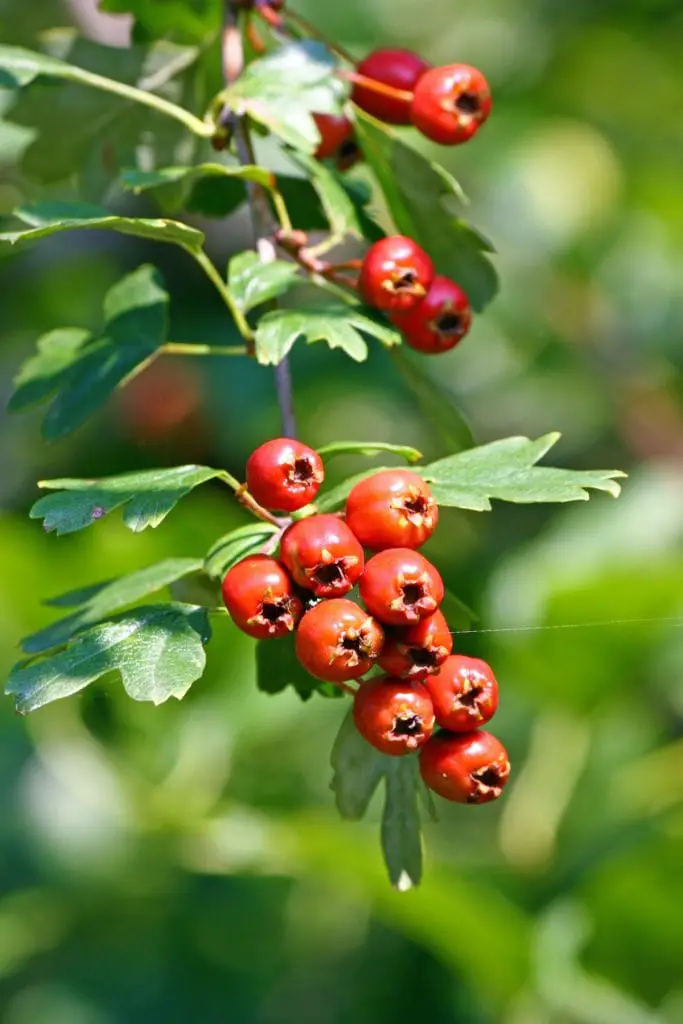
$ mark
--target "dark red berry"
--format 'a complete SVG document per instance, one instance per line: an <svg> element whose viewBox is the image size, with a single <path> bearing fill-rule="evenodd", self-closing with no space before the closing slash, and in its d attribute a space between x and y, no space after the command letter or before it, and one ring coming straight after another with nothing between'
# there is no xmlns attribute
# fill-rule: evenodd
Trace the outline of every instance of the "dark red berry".
<svg viewBox="0 0 683 1024"><path fill-rule="evenodd" d="M350 529L337 515L315 515L295 523L286 530L282 538L280 557L296 583L312 591L316 597L325 598L340 597L349 592L361 576L364 566L364 556L362 547Z"/></svg>
<svg viewBox="0 0 683 1024"><path fill-rule="evenodd" d="M339 683L358 678L369 671L380 652L384 641L384 632L380 624L366 612L352 601L344 599L336 599L319 603L304 615L296 635L296 652L300 662L309 673L319 679L334 683Z"/></svg>
<svg viewBox="0 0 683 1024"><path fill-rule="evenodd" d="M445 618L439 610L411 626L400 629L388 634L381 654L378 660L381 667L391 676L405 679L411 682L423 680L428 676L438 672L440 667L446 662L452 649L452 636Z"/></svg>
<svg viewBox="0 0 683 1024"><path fill-rule="evenodd" d="M298 441L285 438L278 438L265 443L255 450L248 460L246 470L247 486L249 491L259 504L268 509L286 512L296 511L315 499L324 478L323 462L317 452Z"/></svg>
<svg viewBox="0 0 683 1024"><path fill-rule="evenodd" d="M397 626L410 625L434 613L445 596L443 582L436 568L417 552L406 548L394 548L379 553L370 559L360 580L360 594L369 611L383 623Z"/></svg>
<svg viewBox="0 0 683 1024"><path fill-rule="evenodd" d="M459 286L446 277L437 275L423 301L413 309L391 315L391 319L402 331L408 346L425 354L439 354L454 348L470 329L472 321L472 312L467 295Z"/></svg>
<svg viewBox="0 0 683 1024"><path fill-rule="evenodd" d="M347 499L346 512L346 522L363 546L377 551L393 547L418 548L428 540L436 528L438 520L438 507L426 482L414 472L398 469L378 472L355 485Z"/></svg>
<svg viewBox="0 0 683 1024"><path fill-rule="evenodd" d="M420 79L415 88L411 111L411 121L420 132L433 141L446 145L456 145L466 142L473 137L490 115L492 104L491 92L487 81L480 71L468 65L455 64L429 70Z"/></svg>
<svg viewBox="0 0 683 1024"><path fill-rule="evenodd" d="M507 752L499 740L488 732L480 730L457 735L446 732L437 733L425 744L420 755L420 771L425 784L438 795L450 801L473 804L487 803L498 798L507 782L510 774L510 764Z"/></svg>
<svg viewBox="0 0 683 1024"><path fill-rule="evenodd" d="M387 677L365 681L355 695L353 713L356 726L361 735L374 747L384 753L393 756L401 756L421 748L433 733L435 722L431 700L427 691L420 683L410 684L403 680Z"/></svg>
<svg viewBox="0 0 683 1024"><path fill-rule="evenodd" d="M320 160L337 157L342 146L352 138L354 130L353 123L344 115L316 114L312 115L321 136L319 144L314 156Z"/></svg>
<svg viewBox="0 0 683 1024"><path fill-rule="evenodd" d="M303 604L294 593L293 584L284 567L275 559L262 555L253 555L236 564L225 576L222 586L223 598L227 609L236 625L251 637L262 639L281 637L294 630L303 613Z"/></svg>
<svg viewBox="0 0 683 1024"><path fill-rule="evenodd" d="M433 701L437 720L440 726L452 732L465 732L470 731L488 723L498 708L498 685L491 669L487 663L481 660L460 655L453 655L447 659L438 672L426 682Z"/></svg>
<svg viewBox="0 0 683 1024"><path fill-rule="evenodd" d="M398 90L413 92L417 83L425 72L430 69L432 65L410 50L386 48L373 51L358 66L357 70L362 75ZM351 98L362 109L380 120L390 124L406 125L411 123L411 105L408 99L395 98L381 94L366 86L355 84Z"/></svg>
<svg viewBox="0 0 683 1024"><path fill-rule="evenodd" d="M372 245L364 258L359 278L359 290L365 302L379 309L390 311L400 311L410 309L422 300L430 287L434 277L434 266L428 255L411 239L401 235L395 235L380 240Z"/></svg>

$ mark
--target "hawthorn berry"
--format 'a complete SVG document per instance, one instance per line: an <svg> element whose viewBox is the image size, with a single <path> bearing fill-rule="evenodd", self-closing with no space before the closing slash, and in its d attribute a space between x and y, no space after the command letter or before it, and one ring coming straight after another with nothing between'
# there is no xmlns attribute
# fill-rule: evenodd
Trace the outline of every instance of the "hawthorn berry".
<svg viewBox="0 0 683 1024"><path fill-rule="evenodd" d="M296 654L304 668L313 676L327 682L338 683L358 678L370 670L381 650L384 640L384 632L379 622L352 601L343 598L322 602L304 614L296 635Z"/></svg>
<svg viewBox="0 0 683 1024"><path fill-rule="evenodd" d="M416 242L406 236L394 235L379 240L370 247L362 263L358 284L360 292L365 302L379 309L387 311L409 310L423 299L431 286L435 273L432 261Z"/></svg>
<svg viewBox="0 0 683 1024"><path fill-rule="evenodd" d="M424 680L431 674L439 672L440 668L449 657L453 643L452 636L445 618L439 610L411 626L400 629L388 634L378 662L381 667L391 676L408 680L411 682Z"/></svg>
<svg viewBox="0 0 683 1024"><path fill-rule="evenodd" d="M296 511L314 500L324 479L324 469L321 457L317 452L298 441L287 438L279 438L267 442L255 450L247 460L246 477L248 490L258 503L268 509L286 512Z"/></svg>
<svg viewBox="0 0 683 1024"><path fill-rule="evenodd" d="M229 570L223 581L222 592L226 607L236 625L251 637L261 639L281 637L294 630L303 613L303 604L294 592L293 584L285 569L276 559L263 555L253 555L244 559Z"/></svg>
<svg viewBox="0 0 683 1024"><path fill-rule="evenodd" d="M366 564L364 572L360 580L360 595L370 613L385 624L397 626L409 625L435 613L444 596L444 584L436 568L417 552L406 548L393 548L374 555Z"/></svg>
<svg viewBox="0 0 683 1024"><path fill-rule="evenodd" d="M420 683L412 685L403 680L389 677L382 677L362 683L354 698L353 715L356 726L361 735L374 747L384 753L393 756L403 756L423 746L434 732L435 720L431 700L427 691Z"/></svg>
<svg viewBox="0 0 683 1024"><path fill-rule="evenodd" d="M357 70L361 75L398 90L413 92L417 83L424 73L433 66L412 51L404 49L385 48L373 51L358 65ZM411 105L409 100L382 94L362 84L355 84L351 96L352 100L363 110L386 123L401 125L411 124Z"/></svg>
<svg viewBox="0 0 683 1024"><path fill-rule="evenodd" d="M469 331L472 321L472 312L467 295L457 284L446 277L437 275L422 302L412 309L392 314L390 319L403 333L408 346L425 354L439 354L453 349Z"/></svg>
<svg viewBox="0 0 683 1024"><path fill-rule="evenodd" d="M489 802L498 798L507 782L510 774L510 763L506 749L495 736L485 731L479 730L458 735L447 732L440 732L432 736L422 749L420 756L420 772L426 785L443 798L455 802L477 804Z"/></svg>
<svg viewBox="0 0 683 1024"><path fill-rule="evenodd" d="M303 519L291 525L283 534L280 552L281 559L297 584L312 591L316 597L324 598L340 597L349 592L361 576L364 566L364 556L362 547L350 529L338 516L325 514Z"/></svg>
<svg viewBox="0 0 683 1024"><path fill-rule="evenodd" d="M398 469L379 472L355 484L347 500L345 515L347 524L364 547L377 551L393 547L418 548L428 540L436 528L438 520L438 507L427 484L418 474L405 470Z"/></svg>
<svg viewBox="0 0 683 1024"><path fill-rule="evenodd" d="M344 115L315 114L312 115L321 136L319 144L314 156L318 159L337 158L343 146L353 138L354 127L351 121Z"/></svg>
<svg viewBox="0 0 683 1024"><path fill-rule="evenodd" d="M490 667L485 661L461 655L453 655L447 659L437 672L425 683L431 695L438 724L451 732L467 732L486 724L491 720L498 707L498 685Z"/></svg>
<svg viewBox="0 0 683 1024"><path fill-rule="evenodd" d="M463 63L430 69L420 78L415 87L411 111L411 121L416 128L429 139L444 145L456 145L466 142L473 137L488 118L492 107L491 93L487 80L479 70Z"/></svg>

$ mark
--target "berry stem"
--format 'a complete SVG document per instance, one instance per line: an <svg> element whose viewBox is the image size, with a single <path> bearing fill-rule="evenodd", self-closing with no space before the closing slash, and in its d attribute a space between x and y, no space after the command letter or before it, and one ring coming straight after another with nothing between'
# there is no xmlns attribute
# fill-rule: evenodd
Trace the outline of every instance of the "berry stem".
<svg viewBox="0 0 683 1024"><path fill-rule="evenodd" d="M405 102L412 103L413 95L411 91L398 89L354 71L339 70L338 75L348 81L387 97Z"/></svg>

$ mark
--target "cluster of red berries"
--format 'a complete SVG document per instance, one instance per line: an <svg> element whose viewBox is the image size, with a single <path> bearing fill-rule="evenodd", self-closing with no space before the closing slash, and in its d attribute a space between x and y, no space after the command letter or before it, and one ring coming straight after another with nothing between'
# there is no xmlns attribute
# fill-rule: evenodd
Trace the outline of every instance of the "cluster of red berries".
<svg viewBox="0 0 683 1024"><path fill-rule="evenodd" d="M498 708L498 687L490 668L482 661L452 653L452 636L439 607L444 597L444 584L436 568L417 551L432 535L438 523L438 507L425 481L414 472L398 469L381 471L357 483L349 495L343 515L313 514L290 523L281 534L279 559L265 553L246 557L226 573L222 596L235 624L250 636L260 639L283 637L296 629L296 653L303 667L314 677L354 692L354 722L365 739L383 753L398 756L420 750L420 767L425 783L439 795L458 802L481 803L498 798L511 770L506 751L496 738L481 730ZM259 447L248 459L246 488L262 508L287 513L298 511L315 500L325 474L319 453L297 441L278 438ZM387 674L361 682L356 691L347 684L366 675L377 664ZM364 607L347 597L356 585ZM364 548L373 553L366 562Z"/></svg>

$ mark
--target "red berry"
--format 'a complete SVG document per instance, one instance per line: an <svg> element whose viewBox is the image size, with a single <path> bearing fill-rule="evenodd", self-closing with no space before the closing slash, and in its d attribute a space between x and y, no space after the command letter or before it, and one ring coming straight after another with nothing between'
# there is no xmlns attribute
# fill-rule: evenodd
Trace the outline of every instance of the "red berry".
<svg viewBox="0 0 683 1024"><path fill-rule="evenodd" d="M357 729L372 746L384 753L393 756L402 756L423 746L433 733L435 722L432 705L428 692L420 683L411 685L402 680L389 677L383 677L362 683L354 698L353 714Z"/></svg>
<svg viewBox="0 0 683 1024"><path fill-rule="evenodd" d="M435 613L444 596L443 582L437 570L419 553L406 548L395 548L381 552L370 559L360 580L360 594L369 611L383 623L399 626L412 624Z"/></svg>
<svg viewBox="0 0 683 1024"><path fill-rule="evenodd" d="M294 593L293 584L283 566L275 559L262 555L254 555L244 559L229 570L223 581L222 588L223 598L227 609L236 625L248 635L257 639L277 638L294 630L303 613L303 604Z"/></svg>
<svg viewBox="0 0 683 1024"><path fill-rule="evenodd" d="M314 155L317 159L321 160L337 156L342 146L353 136L354 128L353 123L344 115L316 114L312 115L321 136L320 142Z"/></svg>
<svg viewBox="0 0 683 1024"><path fill-rule="evenodd" d="M256 449L248 459L246 470L247 488L259 504L268 509L286 512L296 511L315 499L324 478L323 462L317 452L298 441L285 438L279 438L267 442Z"/></svg>
<svg viewBox="0 0 683 1024"><path fill-rule="evenodd" d="M359 277L359 290L365 302L379 309L397 311L410 309L422 300L430 287L434 277L434 266L428 255L412 239L396 234L380 240L372 245L364 258Z"/></svg>
<svg viewBox="0 0 683 1024"><path fill-rule="evenodd" d="M412 682L426 679L430 675L437 672L449 656L453 643L452 636L445 618L439 610L413 625L399 630L388 636L378 661L381 667L391 676L407 679Z"/></svg>
<svg viewBox="0 0 683 1024"><path fill-rule="evenodd" d="M413 92L417 83L424 73L430 69L432 65L410 50L386 48L375 50L358 65L357 71L364 76L399 90ZM383 95L366 86L355 84L351 99L362 109L380 120L390 124L406 125L411 123L411 103L407 100Z"/></svg>
<svg viewBox="0 0 683 1024"><path fill-rule="evenodd" d="M468 65L455 64L429 70L420 79L415 88L411 111L411 121L420 132L433 141L446 145L456 145L466 142L473 137L490 115L492 104L490 89L487 81L480 71Z"/></svg>
<svg viewBox="0 0 683 1024"><path fill-rule="evenodd" d="M498 684L489 665L481 660L460 655L453 655L447 659L438 672L426 682L433 701L437 720L440 726L452 732L467 732L486 724L494 715L498 706Z"/></svg>
<svg viewBox="0 0 683 1024"><path fill-rule="evenodd" d="M448 278L437 275L423 301L413 309L391 315L392 320L404 334L406 343L412 348L426 354L439 354L454 348L470 329L472 321L472 313L468 297L462 289Z"/></svg>
<svg viewBox="0 0 683 1024"><path fill-rule="evenodd" d="M328 682L337 683L360 677L370 670L381 650L384 640L384 632L379 623L352 601L344 599L335 599L318 604L304 615L296 635L296 653L302 665L311 675Z"/></svg>
<svg viewBox="0 0 683 1024"><path fill-rule="evenodd" d="M355 485L348 497L346 508L346 522L363 546L377 551L392 547L418 548L428 540L436 528L438 520L438 507L426 482L414 472L398 469L379 472Z"/></svg>
<svg viewBox="0 0 683 1024"><path fill-rule="evenodd" d="M435 734L425 745L420 754L420 771L425 784L432 790L445 799L456 802L474 804L486 803L498 798L507 782L510 774L510 764L507 752L498 739L489 733L481 730L457 735L446 732Z"/></svg>
<svg viewBox="0 0 683 1024"><path fill-rule="evenodd" d="M296 583L303 587L313 591L316 597L325 598L340 597L349 592L361 576L364 566L364 556L362 547L350 529L337 515L316 515L293 523L282 536L280 557Z"/></svg>

